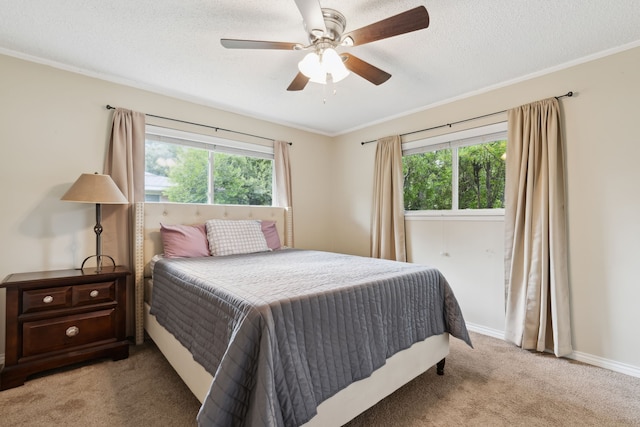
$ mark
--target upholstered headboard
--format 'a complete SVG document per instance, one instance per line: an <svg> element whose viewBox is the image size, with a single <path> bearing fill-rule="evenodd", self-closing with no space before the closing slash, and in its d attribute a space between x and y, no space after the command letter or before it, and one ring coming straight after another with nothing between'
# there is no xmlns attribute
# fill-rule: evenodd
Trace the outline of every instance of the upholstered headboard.
<svg viewBox="0 0 640 427"><path fill-rule="evenodd" d="M154 255L163 253L163 248L160 233L160 223L167 224L200 224L209 219L250 219L275 221L282 244L293 248L292 217L290 208L262 206L219 205L168 203L135 203L134 251L135 301L136 323L136 343L142 343L144 336L144 278L150 276L149 262Z"/></svg>

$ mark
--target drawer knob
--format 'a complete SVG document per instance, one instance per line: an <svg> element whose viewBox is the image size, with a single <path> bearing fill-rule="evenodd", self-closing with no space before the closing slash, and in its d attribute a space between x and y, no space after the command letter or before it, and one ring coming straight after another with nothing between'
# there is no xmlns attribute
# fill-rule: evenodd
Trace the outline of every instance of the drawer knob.
<svg viewBox="0 0 640 427"><path fill-rule="evenodd" d="M68 328L67 327L66 334L69 337L73 337L79 334L79 328L76 326L72 326Z"/></svg>
<svg viewBox="0 0 640 427"><path fill-rule="evenodd" d="M94 298L98 296L99 295L99 291L97 290L92 290L89 295L90 295L90 297Z"/></svg>
<svg viewBox="0 0 640 427"><path fill-rule="evenodd" d="M43 298L43 302L46 304L52 303L54 299L53 296L49 295L48 295Z"/></svg>

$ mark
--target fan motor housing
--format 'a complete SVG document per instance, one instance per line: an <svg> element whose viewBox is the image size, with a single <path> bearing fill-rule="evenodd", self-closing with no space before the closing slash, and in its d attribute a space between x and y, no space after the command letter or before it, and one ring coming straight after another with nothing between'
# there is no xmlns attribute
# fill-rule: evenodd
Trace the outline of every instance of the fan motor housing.
<svg viewBox="0 0 640 427"><path fill-rule="evenodd" d="M328 8L321 8L326 28L326 32L319 37L311 33L309 35L309 39L312 44L322 39L328 39L334 42L338 42L346 26L346 19L343 14L342 14L336 10Z"/></svg>

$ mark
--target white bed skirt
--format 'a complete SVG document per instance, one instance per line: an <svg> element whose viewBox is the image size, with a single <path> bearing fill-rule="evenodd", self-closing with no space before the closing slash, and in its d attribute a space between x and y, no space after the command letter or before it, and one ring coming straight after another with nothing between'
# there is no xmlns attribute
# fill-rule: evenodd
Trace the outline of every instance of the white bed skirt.
<svg viewBox="0 0 640 427"><path fill-rule="evenodd" d="M376 371L369 377L353 383L319 405L317 415L304 426L313 427L341 426L369 408L446 357L449 352L449 333L439 335L433 336L387 359L387 363ZM195 361L187 349L170 333L157 322L154 316L149 313L150 307L145 302L145 330L172 366L199 401L203 402L210 388L212 377L204 368Z"/></svg>

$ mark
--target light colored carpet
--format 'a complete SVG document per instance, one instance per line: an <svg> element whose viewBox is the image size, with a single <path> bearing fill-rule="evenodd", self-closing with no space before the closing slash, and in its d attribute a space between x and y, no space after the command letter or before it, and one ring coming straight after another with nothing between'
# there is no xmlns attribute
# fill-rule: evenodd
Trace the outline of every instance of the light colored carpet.
<svg viewBox="0 0 640 427"><path fill-rule="evenodd" d="M131 346L129 358L115 362L108 359L57 370L47 374L38 374L37 378L30 379L22 386L0 392L0 426L62 426L66 427L117 426L176 426L196 426L195 420L200 404L150 340L141 346Z"/></svg>
<svg viewBox="0 0 640 427"><path fill-rule="evenodd" d="M471 349L458 340L452 339L444 376L436 376L434 367L350 423L347 427L411 426L640 426L640 379L548 355L523 351L500 340L472 333L475 349ZM199 403L177 376L151 341L141 346L132 346L130 358L120 361L101 361L43 374L26 382L24 386L0 392L0 426L195 426Z"/></svg>
<svg viewBox="0 0 640 427"><path fill-rule="evenodd" d="M445 376L437 376L432 368L348 424L349 427L361 427L401 425L406 426L624 426L640 426L640 379L566 359L559 359L550 354L525 351L501 340L472 333L473 350L457 339L452 338L450 355L446 358ZM394 420L401 420L399 424L394 424Z"/></svg>

